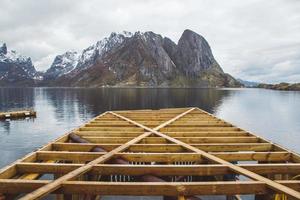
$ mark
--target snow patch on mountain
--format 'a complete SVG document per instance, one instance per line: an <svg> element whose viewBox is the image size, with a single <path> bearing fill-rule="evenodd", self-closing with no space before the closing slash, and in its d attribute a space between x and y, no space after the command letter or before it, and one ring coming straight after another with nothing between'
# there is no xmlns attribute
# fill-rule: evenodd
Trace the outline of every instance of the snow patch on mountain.
<svg viewBox="0 0 300 200"><path fill-rule="evenodd" d="M63 75L69 74L73 72L77 72L85 69L95 64L98 59L102 59L106 53L111 52L115 49L121 46L124 40L133 36L132 32L124 31L120 33L114 33L116 32L111 33L109 37L106 37L85 49L80 53L74 51L65 53L57 56L54 60L51 66L45 74L45 78L51 79L53 78L57 78Z"/></svg>
<svg viewBox="0 0 300 200"><path fill-rule="evenodd" d="M5 43L1 45L0 50L0 68L1 66L0 72L2 72L2 79L8 75L9 66L16 66L24 72L17 74L21 77L25 77L33 79L40 78L35 76L37 73L32 63L31 58L20 54L17 52L13 50L8 51L7 48L6 44Z"/></svg>
<svg viewBox="0 0 300 200"><path fill-rule="evenodd" d="M56 56L51 66L46 72L44 76L47 78L51 78L50 79L59 77L70 72L77 66L78 62L78 58L79 56L77 52L73 51L68 51L63 54Z"/></svg>
<svg viewBox="0 0 300 200"><path fill-rule="evenodd" d="M106 53L118 47L123 43L126 38L130 38L134 35L130 32L124 31L121 33L117 33L113 32L109 37L106 37L95 44L83 50L80 57L79 56L78 64L76 68L79 69L83 69L87 68L93 64L94 64L97 59L101 59L102 56Z"/></svg>
<svg viewBox="0 0 300 200"><path fill-rule="evenodd" d="M29 58L31 57L28 57L24 56L13 50L7 51L7 48L5 42L0 48L0 62L17 62L19 63L26 62L31 59Z"/></svg>

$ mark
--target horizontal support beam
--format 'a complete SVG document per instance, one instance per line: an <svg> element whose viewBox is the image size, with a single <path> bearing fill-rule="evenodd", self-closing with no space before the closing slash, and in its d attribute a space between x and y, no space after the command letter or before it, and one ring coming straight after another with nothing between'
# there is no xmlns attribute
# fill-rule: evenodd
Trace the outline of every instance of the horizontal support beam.
<svg viewBox="0 0 300 200"><path fill-rule="evenodd" d="M202 176L210 176L230 174L235 174L226 166L219 165L215 164L193 165L128 165L106 164L100 164L102 165L97 165L92 168L89 174L106 175L118 174L119 175L134 175L138 176L142 175L149 174L160 176L176 175L177 176L183 175ZM17 166L17 172L21 174L25 173L54 174L64 174L76 169L84 164L73 164L51 163L18 163ZM237 165L258 174L300 174L300 164L289 164L286 163L282 164L239 164Z"/></svg>
<svg viewBox="0 0 300 200"><path fill-rule="evenodd" d="M142 134L144 131L144 129L136 127L133 125L130 127L85 127L79 128L79 131L116 131L123 132L140 131Z"/></svg>
<svg viewBox="0 0 300 200"><path fill-rule="evenodd" d="M68 181L63 183L61 188L54 191L53 193L74 194L104 195L126 195L137 196L141 195L156 196L175 196L182 195L186 196L197 195L223 195L246 194L269 194L274 193L268 189L264 183L256 181L244 181L198 182L176 182L172 183L150 182L132 182L130 183L116 182L72 181ZM5 179L0 179L0 193L11 194L27 193L45 185L51 181L33 180L30 181L26 180L19 180L15 179L11 180ZM292 188L296 190L300 190L300 181L277 181L279 183Z"/></svg>
<svg viewBox="0 0 300 200"><path fill-rule="evenodd" d="M236 127L182 127L181 126L180 131L186 132L190 132L207 131L238 131L242 130ZM171 132L175 131L176 132L178 131L178 127L169 127L170 126L160 129L160 132L164 133L165 132Z"/></svg>
<svg viewBox="0 0 300 200"><path fill-rule="evenodd" d="M63 185L62 190L67 193L77 194L75 193L110 195L154 195L175 196L182 195L186 196L197 195L223 195L246 194L263 194L270 193L270 190L266 188L266 184L259 182L248 182L244 181L238 182L207 182L175 183L132 183L128 184L112 183L108 184L106 183L92 182L74 181L64 184ZM300 190L300 181L291 181L290 183L287 181L281 181L282 184L292 188L296 190Z"/></svg>
<svg viewBox="0 0 300 200"><path fill-rule="evenodd" d="M259 138L255 137L176 137L174 138L190 144L205 143L254 143L259 141ZM92 143L104 143L115 144L124 143L128 141L134 137L109 137L89 136L83 136L81 137L85 139ZM160 137L149 137L144 139L139 143L148 144L166 144L170 142L164 138Z"/></svg>
<svg viewBox="0 0 300 200"><path fill-rule="evenodd" d="M209 121L205 121L205 122L193 122L177 123L171 124L167 127L177 127L181 128L184 127L190 128L207 127L231 127L233 126L222 122ZM95 122L87 124L86 125L85 127L132 127L132 124L128 123L120 122L117 121L115 122L106 123L102 122ZM143 125L148 126L156 126L160 124L160 120L159 122L154 121L150 122L144 122Z"/></svg>
<svg viewBox="0 0 300 200"><path fill-rule="evenodd" d="M233 151L268 151L272 150L272 143L212 143L210 144L195 144L191 145L204 151L216 152ZM175 144L134 144L129 147L126 151L139 152L181 152L186 150L181 145ZM102 144L98 143L90 144L68 143L53 143L52 146L54 150L65 151L89 151L95 147L100 147L108 151L109 151L123 144Z"/></svg>
<svg viewBox="0 0 300 200"><path fill-rule="evenodd" d="M120 153L116 154L116 157L121 157L128 161L139 162L156 162L171 163L175 162L184 161L202 162L201 156L196 153L189 153L184 153L130 153ZM228 161L251 161L274 162L286 162L290 160L291 156L290 152L221 152L217 153L211 153L216 156ZM104 154L99 152L77 152L55 151L38 151L37 154L36 159L41 161L52 160L64 160L76 162L84 162L93 160Z"/></svg>
<svg viewBox="0 0 300 200"><path fill-rule="evenodd" d="M110 137L136 137L142 133L142 132L138 130L139 131L130 131L126 132L114 131L74 131L75 134L81 136L87 136Z"/></svg>
<svg viewBox="0 0 300 200"><path fill-rule="evenodd" d="M178 131L176 132L165 132L165 134L166 134L173 137L223 137L227 136L234 137L242 137L250 135L247 132L243 131L216 131L188 132L184 132ZM135 137L142 133L139 130L137 131L129 131L125 132L115 131L75 131L74 133L81 136L85 136L112 137Z"/></svg>

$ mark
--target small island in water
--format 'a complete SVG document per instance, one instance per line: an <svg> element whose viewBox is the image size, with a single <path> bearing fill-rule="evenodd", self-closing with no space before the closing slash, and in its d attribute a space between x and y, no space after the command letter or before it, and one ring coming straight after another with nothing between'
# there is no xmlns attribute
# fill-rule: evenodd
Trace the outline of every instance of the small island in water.
<svg viewBox="0 0 300 200"><path fill-rule="evenodd" d="M268 84L262 83L260 85L259 83L257 87L260 88L270 89L281 90L300 91L300 83L293 83L295 84L287 83L272 84Z"/></svg>

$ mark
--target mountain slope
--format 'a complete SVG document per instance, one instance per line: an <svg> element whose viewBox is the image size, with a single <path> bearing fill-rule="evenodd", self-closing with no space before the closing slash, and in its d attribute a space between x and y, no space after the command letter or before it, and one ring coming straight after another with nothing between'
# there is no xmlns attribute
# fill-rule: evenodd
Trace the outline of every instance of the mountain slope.
<svg viewBox="0 0 300 200"><path fill-rule="evenodd" d="M209 45L203 37L190 30L185 30L179 40L178 44L176 44L168 38L164 38L160 35L152 32L144 32L146 33L137 32L133 34L127 32L122 34L112 33L109 37L102 40L84 50L78 57L78 61L71 61L76 64L76 68L73 64L73 69L66 74L64 67L59 71L59 75L49 82L49 78L44 77L52 86L84 86L88 87L111 86L131 86L168 87L168 86L179 87L239 87L241 84L228 74L224 73L219 65L214 58ZM51 67L48 71L52 71L56 68L53 63Z"/></svg>
<svg viewBox="0 0 300 200"><path fill-rule="evenodd" d="M32 86L36 82L34 81L42 77L39 77L37 72L32 63L31 58L18 54L17 52L12 50L8 52L7 47L5 43L0 47L0 86Z"/></svg>

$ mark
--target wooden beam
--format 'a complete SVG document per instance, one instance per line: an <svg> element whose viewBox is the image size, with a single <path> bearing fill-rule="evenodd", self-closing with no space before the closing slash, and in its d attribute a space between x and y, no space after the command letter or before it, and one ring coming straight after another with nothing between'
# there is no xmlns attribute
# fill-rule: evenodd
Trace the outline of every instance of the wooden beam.
<svg viewBox="0 0 300 200"><path fill-rule="evenodd" d="M205 151L215 152L238 151L270 151L272 148L272 144L268 143L212 143L208 144L190 144L196 148L201 149ZM73 143L53 143L52 146L54 150L61 151L89 151L95 147L100 147L108 151L109 151L121 145L122 144L113 144L91 143L87 144ZM128 151L137 152L181 152L185 149L181 145L175 144L134 144L129 147Z"/></svg>
<svg viewBox="0 0 300 200"><path fill-rule="evenodd" d="M0 120L7 119L20 118L31 117L35 117L36 115L36 111L30 110L23 110L19 111L14 111L4 112L0 112Z"/></svg>
<svg viewBox="0 0 300 200"><path fill-rule="evenodd" d="M149 195L153 196L156 195L173 196L182 195L186 196L199 195L223 195L246 194L263 194L270 193L270 190L266 186L266 184L260 182L246 181L233 182L229 181L221 182L193 182L185 183L187 182L171 183L145 183L147 182L139 183L112 183L90 182L80 182L74 181L63 184L62 190L66 193L70 193L74 194L79 193L90 194L113 195ZM300 189L299 181L281 181L280 184L285 185L292 188L296 190Z"/></svg>
<svg viewBox="0 0 300 200"><path fill-rule="evenodd" d="M227 131L225 132L232 131L240 131L240 129L235 127L180 127L180 131L187 132L191 132L208 131ZM176 132L178 131L178 127L169 127L161 129L161 132Z"/></svg>
<svg viewBox="0 0 300 200"><path fill-rule="evenodd" d="M190 144L211 143L255 143L259 141L259 139L255 137L176 137L174 138ZM111 144L115 144L124 143L128 141L134 137L117 137L87 136L83 136L81 137L93 143L101 143L105 144L106 143ZM144 139L139 143L148 144L165 144L169 142L164 138L158 137L157 137L149 137Z"/></svg>
<svg viewBox="0 0 300 200"><path fill-rule="evenodd" d="M126 160L136 162L164 162L169 163L181 161L187 161L202 162L201 155L195 153L191 153L187 152L181 153L135 153L129 152L131 153L119 153L115 154L115 157L122 157ZM291 156L289 152L216 152L211 154L216 156L220 158L231 162L234 161L251 161L274 162L286 162L290 161ZM50 160L57 160L79 162L84 162L93 160L100 156L106 154L99 152L80 152L58 151L38 151L37 154L37 160L43 161Z"/></svg>
<svg viewBox="0 0 300 200"><path fill-rule="evenodd" d="M225 131L209 131L189 132L182 132L179 130L175 131L177 132L163 132L166 134L172 137L223 137L227 136L236 137L241 137L248 136L248 133L244 131L229 131L231 132ZM142 132L138 130L139 131L130 131L126 132L114 131L74 131L74 133L81 136L85 136L114 137L135 137L137 136Z"/></svg>
<svg viewBox="0 0 300 200"><path fill-rule="evenodd" d="M218 175L233 174L229 167L221 165L213 164L206 164L202 165L196 164L190 164L186 163L185 165L127 165L109 164L105 164L95 165L88 174L99 175L109 175L113 174L126 175L133 175L138 176L142 175L149 174L160 176L177 175L177 176L181 175L185 176L189 175L196 176L213 176ZM48 173L53 174L65 174L78 168L84 165L82 164L73 164L51 163L17 163L17 169L18 173L35 173L44 174ZM259 174L300 174L300 164L291 163L291 164L286 163L280 164L240 164L236 165L256 173Z"/></svg>
<svg viewBox="0 0 300 200"><path fill-rule="evenodd" d="M83 181L68 181L63 184L61 188L51 192L55 193L71 194L110 195L132 195L130 196L146 195L153 196L158 195L175 196L182 195L186 196L195 195L223 195L246 194L269 194L273 192L268 189L265 183L256 181L242 181L194 182L176 182L172 183L148 182L143 182L142 184L139 182L124 183L120 182L105 182ZM0 182L0 193L13 194L18 194L19 192L26 193L30 192L38 188L41 188L52 182L45 180L29 180L2 179ZM296 190L300 190L300 181L278 181L278 183L287 187L290 187Z"/></svg>

